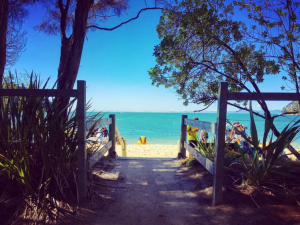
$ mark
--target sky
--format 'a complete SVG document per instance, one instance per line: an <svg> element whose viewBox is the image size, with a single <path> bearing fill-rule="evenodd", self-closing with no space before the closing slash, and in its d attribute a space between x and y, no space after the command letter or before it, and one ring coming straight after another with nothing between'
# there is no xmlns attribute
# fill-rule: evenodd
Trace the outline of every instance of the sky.
<svg viewBox="0 0 300 225"><path fill-rule="evenodd" d="M154 46L160 43L156 29L161 13L159 10L151 10L142 13L139 18L113 31L107 31L97 30L93 32L88 32L85 42L77 79L86 81L87 89L87 101L91 99L92 105L92 110L97 111L112 112L116 111L143 112L170 112L193 111L203 109L203 105L190 104L187 106L183 106L183 100L170 89L163 87L158 87L151 85L151 80L147 71L151 68L155 66L155 58L153 55ZM18 61L11 69L18 73L33 72L40 75L45 80L51 76L50 84L54 83L56 79L60 55L60 36L50 36L42 32L33 29L33 27L39 24L42 20L44 13L41 7L35 4L29 8L29 15L23 26L27 33L27 44L26 49ZM120 17L111 18L108 22L102 23L99 26L110 28L135 16L141 8L145 7L145 0L131 0L129 3L130 7L125 14ZM282 80L278 75L275 80L273 76L268 76L264 83L259 86L263 92L280 92ZM268 102L269 108L273 110L277 109L281 110L289 102ZM217 104L215 103L205 111L217 111ZM253 102L253 108L259 110L258 104ZM233 107L228 107L228 111L237 111Z"/></svg>

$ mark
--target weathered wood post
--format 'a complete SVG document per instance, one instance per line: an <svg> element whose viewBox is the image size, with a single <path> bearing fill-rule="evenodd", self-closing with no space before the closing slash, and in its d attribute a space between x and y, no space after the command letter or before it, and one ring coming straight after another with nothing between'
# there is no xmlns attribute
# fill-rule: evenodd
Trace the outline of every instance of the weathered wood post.
<svg viewBox="0 0 300 225"><path fill-rule="evenodd" d="M115 132L117 139L121 146L122 150L122 156L125 157L125 156L123 155L127 153L124 153L125 149L125 141L124 143L125 139L123 142L123 138L122 138L118 129L117 124L115 127Z"/></svg>
<svg viewBox="0 0 300 225"><path fill-rule="evenodd" d="M122 155L123 157L127 157L127 140L124 139L124 149L122 149L123 151L122 150Z"/></svg>
<svg viewBox="0 0 300 225"><path fill-rule="evenodd" d="M78 176L78 181L79 197L83 202L86 198L87 190L87 165L86 144L86 81L77 81L77 102L78 124Z"/></svg>
<svg viewBox="0 0 300 225"><path fill-rule="evenodd" d="M179 155L180 151L180 149L181 143L180 145L181 141L179 140L178 140L177 145L177 151Z"/></svg>
<svg viewBox="0 0 300 225"><path fill-rule="evenodd" d="M178 157L176 158L186 158L186 151L184 147L184 143L186 140L186 135L187 131L186 133L187 125L186 127L185 122L184 120L189 116L185 115L182 115L181 123L181 127L180 142L180 150L178 154Z"/></svg>
<svg viewBox="0 0 300 225"><path fill-rule="evenodd" d="M112 147L109 150L109 156L112 158L116 158L116 151L115 153L116 143L115 129L116 125L115 118L115 114L110 114L109 117L110 118L112 119L112 122L109 126L109 141L113 142L112 143Z"/></svg>
<svg viewBox="0 0 300 225"><path fill-rule="evenodd" d="M218 102L217 121L217 125L216 144L215 149L214 166L213 189L213 200L212 205L215 206L220 204L222 200L222 196L223 174L224 161L225 139L226 120L227 106L227 99L228 83L226 82L221 82L220 84L218 96Z"/></svg>

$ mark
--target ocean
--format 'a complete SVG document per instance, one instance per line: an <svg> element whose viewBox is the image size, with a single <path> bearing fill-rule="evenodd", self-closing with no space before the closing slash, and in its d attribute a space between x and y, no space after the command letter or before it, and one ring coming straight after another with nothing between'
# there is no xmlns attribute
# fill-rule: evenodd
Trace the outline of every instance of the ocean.
<svg viewBox="0 0 300 225"><path fill-rule="evenodd" d="M216 122L217 118L217 113L170 113L126 112L110 112L108 113L103 113L103 118L108 118L110 114L116 114L116 123L122 137L127 140L127 144L136 144L140 136L146 136L148 144L176 144L180 138L181 115L187 115L189 119L193 119L196 115L202 121ZM247 126L249 128L245 131L250 135L250 118L249 113L239 113L229 112L227 114L227 118L231 123L239 121L242 124ZM281 132L288 123L295 119L300 119L300 118L295 115L290 115L283 117L281 116L275 119L275 124L278 130ZM264 129L264 119L255 116L255 120L259 138L262 140ZM295 147L300 148L300 133L294 142ZM212 134L209 134L209 139L212 139ZM91 113L87 113L87 115L95 114L96 112Z"/></svg>

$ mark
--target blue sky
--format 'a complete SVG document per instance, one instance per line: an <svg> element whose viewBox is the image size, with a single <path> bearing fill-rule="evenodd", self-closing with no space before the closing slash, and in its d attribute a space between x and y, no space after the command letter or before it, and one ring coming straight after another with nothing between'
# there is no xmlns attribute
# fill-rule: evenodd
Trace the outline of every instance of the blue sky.
<svg viewBox="0 0 300 225"><path fill-rule="evenodd" d="M163 87L156 87L151 85L151 81L147 71L155 65L155 59L153 55L152 57L154 46L160 43L155 29L158 23L161 14L159 10L154 10L141 13L140 18L125 25L113 31L102 31L98 30L88 33L84 46L80 67L77 80L86 80L87 86L87 100L91 99L93 105L92 109L96 111L157 111L161 112L170 111L192 111L202 109L202 105L191 104L187 107L183 105L183 101L171 90ZM29 72L33 71L45 79L51 76L51 83L55 83L60 54L60 36L49 36L42 32L34 30L33 27L39 23L43 16L43 12L39 6L30 7L29 18L25 21L24 28L28 31L26 51L22 55L16 65L11 68L12 72L16 70L20 73ZM113 18L108 22L101 24L102 27L112 27L135 16L139 10L144 7L144 0L135 0L130 2L130 8L127 13L119 18ZM280 87L282 82L280 76L266 78L265 82L260 86L262 91L267 92L280 92ZM269 102L270 109L281 109L289 102ZM213 104L208 110L213 111L217 110L217 105ZM253 104L254 109L258 109L257 104ZM234 108L229 108L229 110L234 110Z"/></svg>

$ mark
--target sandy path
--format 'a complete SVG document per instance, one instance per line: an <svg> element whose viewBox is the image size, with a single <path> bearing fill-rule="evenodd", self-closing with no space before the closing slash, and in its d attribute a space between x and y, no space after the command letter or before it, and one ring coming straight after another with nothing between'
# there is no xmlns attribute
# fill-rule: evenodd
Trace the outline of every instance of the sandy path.
<svg viewBox="0 0 300 225"><path fill-rule="evenodd" d="M96 178L96 182L106 185L107 188L101 188L101 194L111 197L114 201L108 201L100 202L102 205L101 209L95 210L95 213L87 216L81 224L135 225L180 225L187 224L191 225L206 224L268 224L269 220L258 210L252 206L240 206L236 202L233 206L227 205L219 206L214 208L210 207L211 201L211 189L210 184L200 181L201 176L208 176L204 169L195 175L189 176L190 171L186 167L180 166L180 160L123 160L118 159L113 161L114 166L113 169L105 171L95 168L94 173Z"/></svg>
<svg viewBox="0 0 300 225"><path fill-rule="evenodd" d="M131 160L122 160L121 162L122 171L119 175L119 179L124 179L127 187L127 189L117 194L118 201L110 206L108 209L94 224L173 224L194 224L195 220L200 216L193 213L193 205L196 203L192 199L197 197L191 193L183 194L184 190L180 190L180 202L176 197L180 185L174 185L174 180L177 167L175 161L153 161ZM179 210L179 205L184 209L183 211ZM189 214L194 214L196 217L190 217ZM187 209L192 210L187 214ZM186 201L189 199L193 201Z"/></svg>

